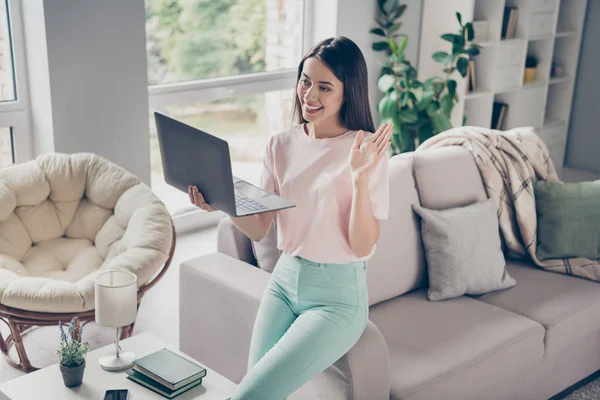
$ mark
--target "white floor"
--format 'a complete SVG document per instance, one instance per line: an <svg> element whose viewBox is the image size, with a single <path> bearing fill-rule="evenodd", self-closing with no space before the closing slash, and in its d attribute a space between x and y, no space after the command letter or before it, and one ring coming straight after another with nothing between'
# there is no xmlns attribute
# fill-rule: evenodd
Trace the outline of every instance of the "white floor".
<svg viewBox="0 0 600 400"><path fill-rule="evenodd" d="M209 229L178 235L176 249L170 268L158 284L148 291L142 300L134 330L134 334L142 332L151 332L171 345L178 347L179 335L178 303L179 299L179 264L186 260L211 252L216 251L216 226ZM43 327L32 331L24 337L25 347L33 366L44 367L55 363L59 360L56 352L59 336L58 327ZM109 344L114 341L115 331L111 328L101 327L92 322L86 325L83 332L83 339L89 342L92 350ZM12 367L2 358L0 362L0 383L21 376L23 372ZM6 337L8 330L5 324L0 322L0 332Z"/></svg>

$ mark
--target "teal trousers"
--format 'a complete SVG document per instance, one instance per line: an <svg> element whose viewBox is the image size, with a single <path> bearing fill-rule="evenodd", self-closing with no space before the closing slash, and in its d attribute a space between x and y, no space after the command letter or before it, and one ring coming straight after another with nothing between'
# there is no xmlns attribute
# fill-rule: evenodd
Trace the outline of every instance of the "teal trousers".
<svg viewBox="0 0 600 400"><path fill-rule="evenodd" d="M297 256L284 255L279 258L260 303L252 334L247 373L238 386L232 400L282 400L316 375L330 366L351 349L365 330L368 318L368 300L366 276L366 262L354 262L347 264L316 263Z"/></svg>

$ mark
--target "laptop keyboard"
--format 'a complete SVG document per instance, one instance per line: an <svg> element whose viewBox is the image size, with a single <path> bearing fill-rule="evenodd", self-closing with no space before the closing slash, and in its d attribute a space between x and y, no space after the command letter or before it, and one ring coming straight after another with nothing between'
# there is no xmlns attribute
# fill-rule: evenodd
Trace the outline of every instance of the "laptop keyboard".
<svg viewBox="0 0 600 400"><path fill-rule="evenodd" d="M267 207L258 202L248 198L240 196L235 193L236 207L238 211L249 212L257 211L267 209Z"/></svg>

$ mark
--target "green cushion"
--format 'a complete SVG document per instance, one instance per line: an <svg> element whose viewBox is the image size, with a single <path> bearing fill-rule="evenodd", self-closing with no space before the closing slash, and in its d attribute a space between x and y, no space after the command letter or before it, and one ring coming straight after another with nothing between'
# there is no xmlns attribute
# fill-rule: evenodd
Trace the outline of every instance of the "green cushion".
<svg viewBox="0 0 600 400"><path fill-rule="evenodd" d="M582 257L592 260L600 258L600 181L574 183L535 181L534 189L537 217L537 243L536 256L541 261L549 259Z"/></svg>

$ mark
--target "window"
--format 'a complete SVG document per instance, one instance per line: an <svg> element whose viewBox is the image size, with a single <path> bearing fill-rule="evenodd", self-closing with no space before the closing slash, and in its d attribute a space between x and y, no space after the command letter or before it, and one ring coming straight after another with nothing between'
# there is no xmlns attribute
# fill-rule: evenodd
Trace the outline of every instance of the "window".
<svg viewBox="0 0 600 400"><path fill-rule="evenodd" d="M218 1L206 0L146 0L148 73L150 84L179 82L277 70L296 67L301 52L302 40L303 0L222 0Z"/></svg>
<svg viewBox="0 0 600 400"><path fill-rule="evenodd" d="M25 161L33 158L28 115L27 84L25 77L25 67L20 2L16 0L0 0L0 168L4 167L19 161Z"/></svg>
<svg viewBox="0 0 600 400"><path fill-rule="evenodd" d="M227 140L230 146L233 174L254 183L259 183L264 148L269 137L291 125L296 69L306 45L309 35L304 16L313 0L225 0L221 1L197 0L146 0L146 24L150 112L158 111ZM191 210L187 195L167 185L164 180L154 121L151 117L151 142L152 188L165 204L173 216Z"/></svg>

